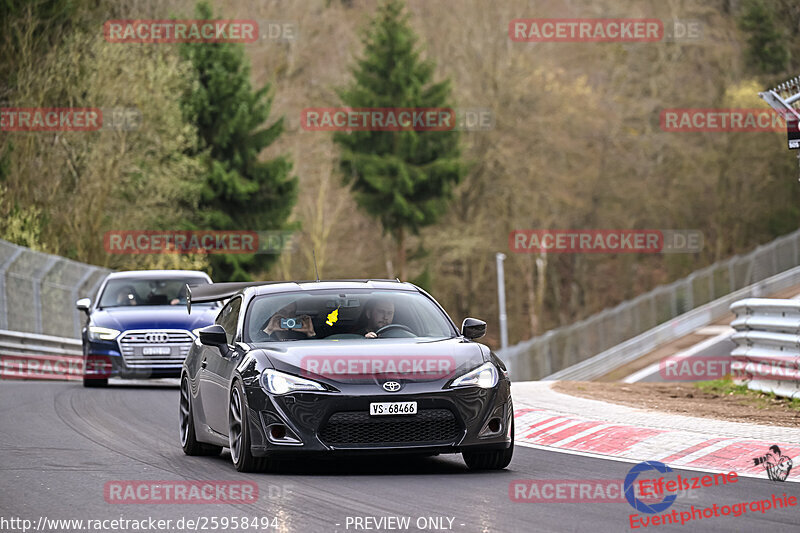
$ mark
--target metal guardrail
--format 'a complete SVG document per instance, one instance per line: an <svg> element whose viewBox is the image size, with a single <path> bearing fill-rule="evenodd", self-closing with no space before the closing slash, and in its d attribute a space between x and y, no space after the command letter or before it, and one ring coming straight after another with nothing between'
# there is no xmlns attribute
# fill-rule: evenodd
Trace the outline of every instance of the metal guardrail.
<svg viewBox="0 0 800 533"><path fill-rule="evenodd" d="M800 276L794 268L800 266L800 229L759 247L747 254L716 263L668 285L662 286L569 326L556 329L500 351L499 355L507 365L513 380L560 379L589 379L603 374L651 350L658 345L678 338L723 316L735 300L776 291L800 283ZM787 278L776 276L791 271Z"/></svg>
<svg viewBox="0 0 800 533"><path fill-rule="evenodd" d="M800 266L725 296L683 315L676 319L648 331L587 360L544 378L548 380L593 380L645 355L661 345L686 335L697 329L707 325L728 313L731 305L742 299L779 291L800 284Z"/></svg>
<svg viewBox="0 0 800 533"><path fill-rule="evenodd" d="M12 331L0 330L0 355L44 354L49 355L78 356L82 356L82 344L81 340L70 338L58 337L27 333Z"/></svg>
<svg viewBox="0 0 800 533"><path fill-rule="evenodd" d="M750 298L734 303L731 307L738 317L731 323L736 332L731 339L738 345L732 352L733 360L731 367L732 373L748 384L748 388L787 397L800 398L800 300L790 300Z"/></svg>
<svg viewBox="0 0 800 533"><path fill-rule="evenodd" d="M81 341L76 339L10 331L0 330L0 379L36 379L59 380L82 380L82 369L83 365Z"/></svg>

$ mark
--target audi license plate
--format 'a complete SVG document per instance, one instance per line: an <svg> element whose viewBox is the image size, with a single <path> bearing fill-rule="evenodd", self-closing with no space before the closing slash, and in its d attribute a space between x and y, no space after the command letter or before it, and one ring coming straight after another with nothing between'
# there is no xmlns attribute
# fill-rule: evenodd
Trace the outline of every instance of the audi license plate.
<svg viewBox="0 0 800 533"><path fill-rule="evenodd" d="M417 413L417 402L384 402L380 403L370 403L370 415L412 415Z"/></svg>
<svg viewBox="0 0 800 533"><path fill-rule="evenodd" d="M142 355L146 356L153 355L171 355L171 348L167 346L163 347L144 347L140 350L142 350Z"/></svg>

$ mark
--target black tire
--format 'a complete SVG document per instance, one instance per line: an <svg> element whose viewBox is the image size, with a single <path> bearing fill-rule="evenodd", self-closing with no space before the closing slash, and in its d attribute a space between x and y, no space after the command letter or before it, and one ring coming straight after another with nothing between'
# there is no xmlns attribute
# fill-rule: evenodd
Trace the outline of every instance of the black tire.
<svg viewBox="0 0 800 533"><path fill-rule="evenodd" d="M514 448L514 424L512 420L512 427L511 432L512 438L511 445L506 449L469 452L463 452L462 456L466 464L470 470L498 470L505 469L509 464L513 456Z"/></svg>
<svg viewBox="0 0 800 533"><path fill-rule="evenodd" d="M188 377L183 376L181 380L180 393L179 419L180 427L180 437L182 448L185 454L191 456L212 456L219 455L222 450L221 446L198 442L196 436Z"/></svg>
<svg viewBox="0 0 800 533"><path fill-rule="evenodd" d="M83 377L83 386L87 388L93 388L108 387L108 378L91 378Z"/></svg>
<svg viewBox="0 0 800 533"><path fill-rule="evenodd" d="M264 472L272 466L271 461L265 457L256 457L252 455L249 423L247 414L249 409L245 392L240 381L235 380L229 400L229 437L231 457L237 472Z"/></svg>
<svg viewBox="0 0 800 533"><path fill-rule="evenodd" d="M103 359L104 356L90 355L86 354L86 349L84 346L83 363L84 370L83 379L83 386L86 388L100 388L108 386L108 377L110 374L111 363L107 357ZM99 361L103 363L102 370L105 374L97 372L100 365ZM99 377L104 375L107 377ZM91 372L89 371L91 367Z"/></svg>

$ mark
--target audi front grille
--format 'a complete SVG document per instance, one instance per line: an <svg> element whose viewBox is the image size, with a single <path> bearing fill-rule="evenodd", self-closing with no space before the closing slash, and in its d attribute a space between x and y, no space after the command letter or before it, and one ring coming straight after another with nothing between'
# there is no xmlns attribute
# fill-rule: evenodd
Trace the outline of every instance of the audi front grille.
<svg viewBox="0 0 800 533"><path fill-rule="evenodd" d="M126 331L119 339L119 347L126 364L130 368L180 368L189 352L194 338L187 330L147 330L145 331Z"/></svg>

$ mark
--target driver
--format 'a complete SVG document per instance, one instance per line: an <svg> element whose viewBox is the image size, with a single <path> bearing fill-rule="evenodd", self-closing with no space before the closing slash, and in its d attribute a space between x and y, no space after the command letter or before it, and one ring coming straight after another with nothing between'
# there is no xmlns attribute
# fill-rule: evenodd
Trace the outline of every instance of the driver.
<svg viewBox="0 0 800 533"><path fill-rule="evenodd" d="M384 298L377 298L369 301L365 306L364 315L366 319L366 326L356 333L362 334L367 338L377 338L378 336L376 332L382 328L392 323L394 316L395 308L393 302Z"/></svg>
<svg viewBox="0 0 800 533"><path fill-rule="evenodd" d="M129 286L124 286L119 289L116 295L115 300L116 305L121 306L133 306L138 305L137 297L135 290L132 286L128 285Z"/></svg>

